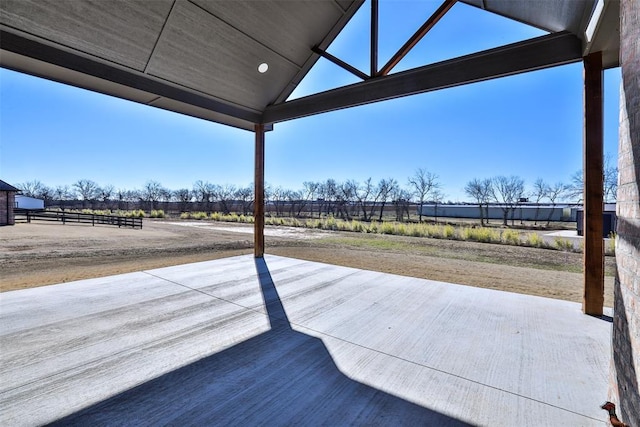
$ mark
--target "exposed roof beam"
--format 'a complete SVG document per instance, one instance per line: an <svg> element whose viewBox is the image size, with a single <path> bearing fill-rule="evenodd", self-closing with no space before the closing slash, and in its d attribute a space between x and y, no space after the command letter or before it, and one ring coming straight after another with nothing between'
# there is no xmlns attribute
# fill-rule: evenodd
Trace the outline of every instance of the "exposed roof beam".
<svg viewBox="0 0 640 427"><path fill-rule="evenodd" d="M356 76L366 81L369 77L368 75L356 68L329 53L321 49L316 46L315 45L312 49L313 52L325 58L344 69L350 72Z"/></svg>
<svg viewBox="0 0 640 427"><path fill-rule="evenodd" d="M21 61L19 66L8 62L9 56L0 55L0 66L67 84L112 95L109 88L110 84L121 86L117 90L120 97L140 102L133 94L130 98L126 96L126 88L131 88L138 91L158 96L235 118L250 123L258 123L261 117L258 112L242 108L190 90L166 83L159 79L137 71L119 67L95 60L67 50L60 49L38 41L5 30L0 28L0 48L3 52L11 52L23 57L26 61ZM93 84L85 87L77 76L66 76L64 72L60 72L56 77L52 76L50 72L39 72L40 67L49 66L45 64L49 64L99 79L105 83L102 90L97 89Z"/></svg>
<svg viewBox="0 0 640 427"><path fill-rule="evenodd" d="M441 6L437 9L413 35L396 53L382 68L376 75L387 75L410 51L436 24L453 6L456 2L456 0L445 0Z"/></svg>
<svg viewBox="0 0 640 427"><path fill-rule="evenodd" d="M378 71L378 35L379 7L378 0L371 0L370 35L370 76L375 76Z"/></svg>
<svg viewBox="0 0 640 427"><path fill-rule="evenodd" d="M582 56L581 40L567 32L560 32L461 57L387 76L375 78L359 83L278 104L267 107L263 116L263 123L274 123L355 106L477 82L570 63L581 60Z"/></svg>

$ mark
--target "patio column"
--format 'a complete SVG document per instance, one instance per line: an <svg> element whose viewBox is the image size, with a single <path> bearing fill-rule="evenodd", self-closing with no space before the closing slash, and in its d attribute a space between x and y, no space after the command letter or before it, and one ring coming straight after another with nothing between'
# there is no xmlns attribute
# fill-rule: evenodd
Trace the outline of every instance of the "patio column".
<svg viewBox="0 0 640 427"><path fill-rule="evenodd" d="M603 230L603 79L602 52L595 52L583 58L584 68L584 133L583 137L584 185L584 253L583 257L584 275L584 289L583 310L585 314L599 316L603 315L604 291L604 253Z"/></svg>
<svg viewBox="0 0 640 427"><path fill-rule="evenodd" d="M262 258L264 254L264 224L265 220L264 215L264 159L265 137L264 124L255 124L255 148L254 189L255 193L254 200L254 254L255 258Z"/></svg>

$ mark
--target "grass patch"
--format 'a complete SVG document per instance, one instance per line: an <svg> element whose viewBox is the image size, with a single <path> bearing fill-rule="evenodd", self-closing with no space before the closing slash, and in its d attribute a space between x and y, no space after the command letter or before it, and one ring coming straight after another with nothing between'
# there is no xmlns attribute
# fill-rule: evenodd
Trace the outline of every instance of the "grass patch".
<svg viewBox="0 0 640 427"><path fill-rule="evenodd" d="M329 215L325 218L311 219L302 219L286 217L269 216L265 218L265 225L277 226L300 227L314 229L394 236L430 238L439 239L530 247L540 249L549 249L567 252L582 252L582 246L577 246L569 239L555 238L553 243L548 243L539 234L520 230L470 226L455 226L448 224L404 223L393 221L379 221L364 222L356 220L345 221ZM203 212L182 213L180 219L210 219L216 221L247 223L254 223L254 217L249 215L223 214L216 212L209 215ZM613 255L615 250L615 242L612 238L605 252L609 255Z"/></svg>

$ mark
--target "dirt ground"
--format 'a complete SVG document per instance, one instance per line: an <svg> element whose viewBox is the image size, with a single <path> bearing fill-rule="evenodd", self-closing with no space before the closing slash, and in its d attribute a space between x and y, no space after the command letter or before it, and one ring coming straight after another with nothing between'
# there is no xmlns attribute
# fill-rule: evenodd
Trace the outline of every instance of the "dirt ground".
<svg viewBox="0 0 640 427"><path fill-rule="evenodd" d="M332 232L274 227L266 227L266 252L271 254L435 280L581 302L582 293L581 254L531 248L433 239ZM0 291L6 291L213 259L251 253L253 245L252 226L238 224L188 221L161 221L145 220L143 230L111 227L37 222L0 228ZM615 258L606 257L605 306L612 306Z"/></svg>

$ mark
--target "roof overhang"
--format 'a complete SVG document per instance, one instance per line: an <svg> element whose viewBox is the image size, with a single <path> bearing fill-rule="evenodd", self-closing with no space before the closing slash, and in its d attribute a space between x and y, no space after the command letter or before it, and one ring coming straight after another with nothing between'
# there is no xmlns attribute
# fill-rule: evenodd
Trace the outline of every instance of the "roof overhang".
<svg viewBox="0 0 640 427"><path fill-rule="evenodd" d="M145 104L253 131L267 105L285 101L319 58L311 49L315 46L326 49L365 0L289 1L268 0L252 1L172 0L101 2L55 0L5 0L0 3L0 65L6 68ZM268 63L268 72L259 73L258 65Z"/></svg>
<svg viewBox="0 0 640 427"><path fill-rule="evenodd" d="M5 0L0 3L0 66L33 75L160 108L248 130L260 122L270 129L271 124L304 116L575 62L591 52L603 51L603 67L617 67L619 52L619 0L533 0L516 2L509 0L461 0L468 4L549 31L550 35L386 76L374 76L356 84L290 101L288 97L339 33L362 5L364 0L262 1L167 0L104 2L77 0ZM270 65L266 73L257 72L261 62Z"/></svg>

